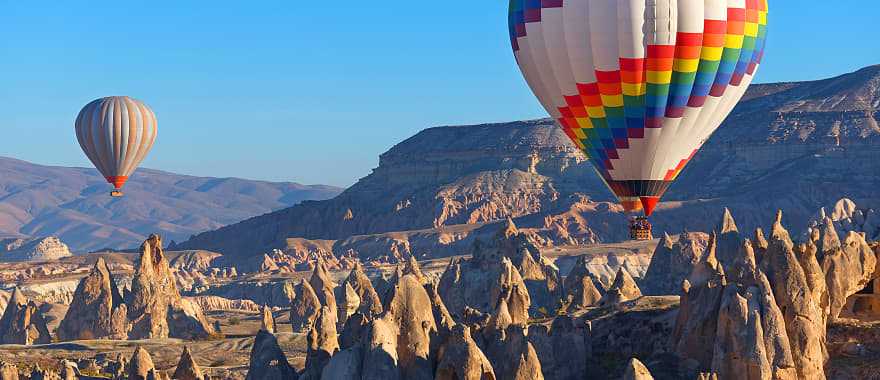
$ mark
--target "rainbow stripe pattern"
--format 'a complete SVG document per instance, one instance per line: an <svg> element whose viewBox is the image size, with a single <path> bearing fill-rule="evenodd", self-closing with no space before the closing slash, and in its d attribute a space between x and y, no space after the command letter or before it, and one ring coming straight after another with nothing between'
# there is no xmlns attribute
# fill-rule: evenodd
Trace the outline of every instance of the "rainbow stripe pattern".
<svg viewBox="0 0 880 380"><path fill-rule="evenodd" d="M583 151L618 198L659 198L697 152L702 144L721 123L742 96L763 59L767 34L768 0L688 0L647 2L638 0L510 0L509 30L512 49L527 81L544 106L578 148ZM631 18L634 25L619 25ZM607 41L617 38L616 48ZM678 15L671 21L663 15Z"/></svg>

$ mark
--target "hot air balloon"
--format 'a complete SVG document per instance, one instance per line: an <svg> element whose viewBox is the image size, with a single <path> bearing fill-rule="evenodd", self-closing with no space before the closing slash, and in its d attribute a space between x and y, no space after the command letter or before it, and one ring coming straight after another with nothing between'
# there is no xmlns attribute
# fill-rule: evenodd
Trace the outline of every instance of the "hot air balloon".
<svg viewBox="0 0 880 380"><path fill-rule="evenodd" d="M125 96L113 96L95 100L86 105L80 112L74 124L78 141L83 151L98 170L115 189L110 194L115 197L123 196L121 190L129 177L146 156L154 144L157 133L157 122L153 111L141 101Z"/></svg>
<svg viewBox="0 0 880 380"><path fill-rule="evenodd" d="M509 7L509 33L516 60L528 84L544 108L586 156L628 212L642 211L649 217L663 194L703 144L733 109L751 82L764 53L768 7L767 0L511 0Z"/></svg>

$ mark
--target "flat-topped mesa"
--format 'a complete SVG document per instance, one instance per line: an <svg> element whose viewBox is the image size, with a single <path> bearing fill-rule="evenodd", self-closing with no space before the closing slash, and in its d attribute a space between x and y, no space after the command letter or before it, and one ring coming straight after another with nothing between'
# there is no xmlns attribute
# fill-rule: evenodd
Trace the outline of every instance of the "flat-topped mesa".
<svg viewBox="0 0 880 380"><path fill-rule="evenodd" d="M51 338L45 318L40 310L34 302L27 299L27 298L17 286L14 290L0 319L0 343L5 344L18 344L22 345L41 344L49 343Z"/></svg>
<svg viewBox="0 0 880 380"><path fill-rule="evenodd" d="M295 297L292 304L290 314L290 321L293 331L299 333L306 333L311 330L320 312L322 306L320 300L309 282L302 280L295 288Z"/></svg>
<svg viewBox="0 0 880 380"><path fill-rule="evenodd" d="M90 274L82 279L75 290L72 302L64 318L59 325L57 334L59 340L63 341L93 339L107 339L122 340L127 339L129 326L127 318L127 307L122 301L122 297L117 287L114 279L104 259L99 257Z"/></svg>

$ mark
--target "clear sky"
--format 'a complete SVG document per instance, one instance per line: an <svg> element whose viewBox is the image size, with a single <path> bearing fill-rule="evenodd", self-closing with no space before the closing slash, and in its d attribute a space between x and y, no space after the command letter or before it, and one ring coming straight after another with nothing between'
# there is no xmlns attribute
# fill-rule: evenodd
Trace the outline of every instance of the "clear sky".
<svg viewBox="0 0 880 380"><path fill-rule="evenodd" d="M188 174L350 185L377 165L379 154L425 127L536 118L546 116L521 78L510 51L506 23L507 0L401 1L299 1L84 1L0 0L0 154L43 164L90 166L77 145L72 123L81 106L98 97L124 94L143 100L153 108L159 119L159 139L145 167ZM761 82L815 79L836 75L880 62L880 44L876 35L880 4L875 0L841 0L836 2L771 0L769 46L757 80Z"/></svg>

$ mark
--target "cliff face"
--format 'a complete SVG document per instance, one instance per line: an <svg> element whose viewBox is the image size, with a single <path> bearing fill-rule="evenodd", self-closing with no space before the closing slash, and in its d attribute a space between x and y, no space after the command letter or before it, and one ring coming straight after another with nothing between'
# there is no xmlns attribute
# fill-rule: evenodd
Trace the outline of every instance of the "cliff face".
<svg viewBox="0 0 880 380"><path fill-rule="evenodd" d="M595 202L610 201L612 196L563 133L549 119L460 127L441 127L424 130L381 155L379 167L333 200L309 202L195 236L179 248L212 250L231 255L250 255L285 246L286 238L341 240L354 236L498 221L508 217L527 219L518 226L551 229L553 243L565 243L573 232L576 238L609 241L624 238L614 233L623 220L620 208ZM773 217L767 210L785 209L792 218L794 231L806 228L806 219L817 209L845 196L871 207L880 203L875 190L880 183L880 169L873 162L880 149L877 110L880 104L880 66L875 66L823 81L755 85L721 129L708 142L669 191L653 220L658 231L707 230L713 227L702 215L713 214L725 206L750 212L736 216L742 228L750 229Z"/></svg>
<svg viewBox="0 0 880 380"><path fill-rule="evenodd" d="M579 190L610 200L610 195L581 154L567 141L567 137L548 120L531 121L462 127L441 127L428 129L400 143L381 156L378 168L334 199L326 201L307 201L300 205L265 215L196 236L178 247L215 247L226 254L248 254L284 246L287 237L336 240L358 235L426 229L442 226L482 223L535 214L561 204Z"/></svg>

